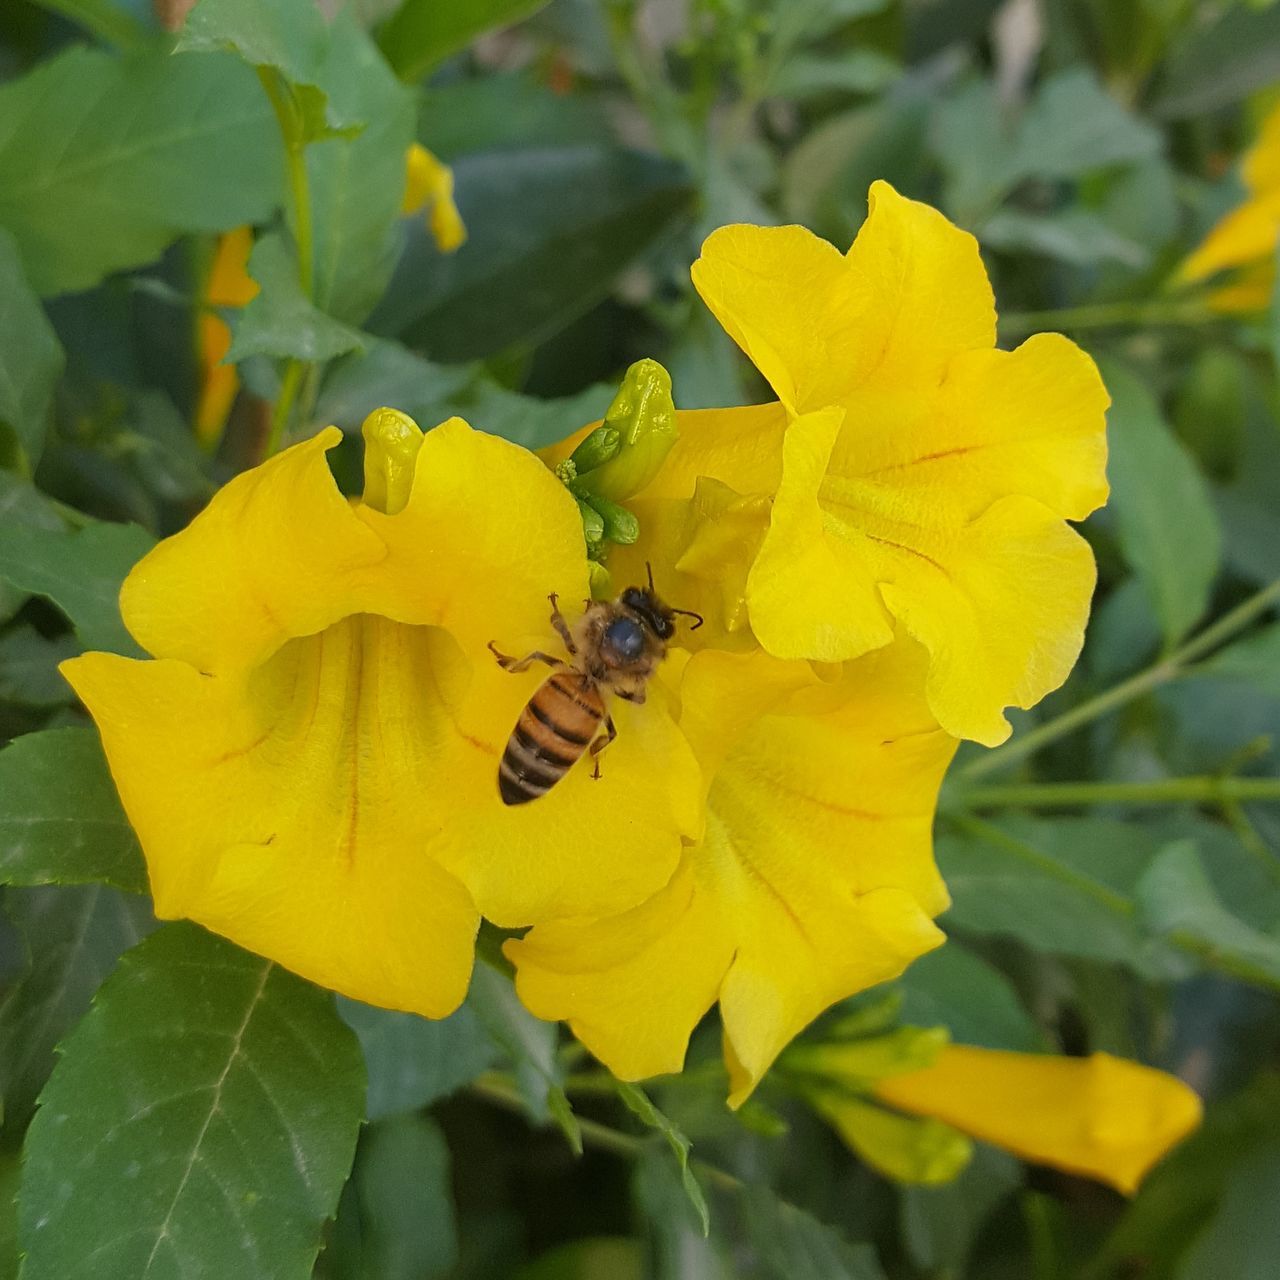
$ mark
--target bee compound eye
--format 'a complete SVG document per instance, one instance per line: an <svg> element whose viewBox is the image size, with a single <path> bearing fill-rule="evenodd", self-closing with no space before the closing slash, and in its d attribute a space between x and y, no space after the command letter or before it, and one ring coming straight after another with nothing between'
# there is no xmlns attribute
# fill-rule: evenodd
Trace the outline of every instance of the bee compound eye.
<svg viewBox="0 0 1280 1280"><path fill-rule="evenodd" d="M628 661L638 658L644 650L644 639L642 626L632 618L616 618L606 628L604 638L609 647L621 658Z"/></svg>

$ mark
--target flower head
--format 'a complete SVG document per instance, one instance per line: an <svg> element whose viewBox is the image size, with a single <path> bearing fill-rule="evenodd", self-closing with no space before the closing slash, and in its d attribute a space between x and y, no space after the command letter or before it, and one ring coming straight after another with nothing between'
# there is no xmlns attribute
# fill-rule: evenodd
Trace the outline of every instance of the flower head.
<svg viewBox="0 0 1280 1280"><path fill-rule="evenodd" d="M198 318L197 348L201 379L194 424L197 437L206 444L217 444L240 384L236 366L223 363L231 345L232 335L226 321L211 308L242 307L258 293L258 285L248 276L247 265L253 245L253 229L245 226L223 234L217 242L206 288L207 309L201 311Z"/></svg>
<svg viewBox="0 0 1280 1280"><path fill-rule="evenodd" d="M680 414L680 439L662 471L634 508L670 537L679 588L720 597L724 630L748 628L766 651L780 658L840 662L879 649L901 629L923 645L929 656L925 685L929 708L947 732L993 745L1008 736L1005 706L1029 707L1064 680L1080 650L1096 570L1088 546L1065 522L1085 517L1105 500L1105 391L1091 359L1060 335L1038 335L1011 353L996 349L993 298L975 241L936 212L879 182L872 186L869 217L847 255L800 227L726 227L712 234L694 268L694 281L704 300L778 393L777 404Z"/></svg>
<svg viewBox="0 0 1280 1280"><path fill-rule="evenodd" d="M539 805L509 809L497 792L497 761L538 675L512 676L493 663L487 644L523 651L546 641L549 591L571 602L586 597L586 567L577 512L570 496L531 454L453 419L423 436L404 415L379 410L367 423L366 501L351 504L338 492L324 457L340 436L331 428L231 481L191 525L144 556L125 583L120 604L128 627L153 660L90 652L62 668L98 723L116 783L146 856L158 915L190 918L318 982L368 1002L440 1017L465 993L480 912L502 925L524 925L549 915L603 915L632 905L668 882L680 859L681 838L700 835L699 769L660 697L615 711L621 730L601 782L576 769Z"/></svg>

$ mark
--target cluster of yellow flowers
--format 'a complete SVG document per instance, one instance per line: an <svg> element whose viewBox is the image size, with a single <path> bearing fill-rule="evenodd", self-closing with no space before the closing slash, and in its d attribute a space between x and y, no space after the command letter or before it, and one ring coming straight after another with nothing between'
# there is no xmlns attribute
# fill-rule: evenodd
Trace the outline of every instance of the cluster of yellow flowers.
<svg viewBox="0 0 1280 1280"><path fill-rule="evenodd" d="M340 496L324 457L341 435L332 427L231 481L186 530L158 545L130 574L120 600L125 621L152 661L88 653L62 668L97 721L121 796L147 856L158 915L190 918L330 988L375 1004L440 1018L465 996L479 919L528 932L505 943L522 1001L539 1017L565 1021L599 1059L627 1080L680 1070L692 1028L719 1001L732 1105L742 1103L794 1036L830 1004L891 978L944 939L933 920L949 902L932 856L931 829L941 780L960 738L994 745L1007 735L1006 706L1029 707L1064 680L1080 649L1095 573L1090 548L1069 526L1105 501L1105 392L1091 359L1061 336L1039 336L1010 353L995 349L995 304L974 240L931 209L876 183L869 217L847 256L801 228L729 227L711 235L693 272L698 292L778 395L764 406L678 413L679 440L630 503L641 535L608 562L618 585L644 581L647 561L664 598L707 619L696 632L682 626L642 705L615 704L618 733L596 782L582 763L535 804L503 804L497 766L516 719L546 671L504 672L487 646L516 654L553 645L546 600L585 601L590 581L579 505L547 461L454 419L426 433L394 410L370 415L362 501ZM1194 1094L1145 1068L1091 1063L1056 1077L1057 1160L1128 1186L1194 1119ZM1160 1098L1099 1137L1097 1090L1112 1098L1118 1089ZM875 1091L901 1109L959 1052L952 1050Z"/></svg>

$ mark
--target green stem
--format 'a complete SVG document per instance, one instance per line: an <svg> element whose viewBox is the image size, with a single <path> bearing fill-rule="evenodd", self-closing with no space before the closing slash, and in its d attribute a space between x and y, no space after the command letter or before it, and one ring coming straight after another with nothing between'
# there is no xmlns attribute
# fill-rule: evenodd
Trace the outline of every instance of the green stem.
<svg viewBox="0 0 1280 1280"><path fill-rule="evenodd" d="M258 75L276 116L286 156L286 172L294 218L294 227L301 287L308 300L314 299L314 250L310 194L301 114L288 83L274 67L258 67Z"/></svg>
<svg viewBox="0 0 1280 1280"><path fill-rule="evenodd" d="M1181 647L1143 671L1036 728L972 761L955 775L961 781L982 777L1033 754L1048 744L1153 690L1175 678L1192 662L1203 656L1241 630L1280 600L1279 578L1232 610Z"/></svg>
<svg viewBox="0 0 1280 1280"><path fill-rule="evenodd" d="M303 361L291 357L287 364L273 412L271 423L264 454L265 459L273 456L280 448L285 438L289 420L306 365Z"/></svg>
<svg viewBox="0 0 1280 1280"><path fill-rule="evenodd" d="M1007 338L1020 337L1034 332L1059 330L1068 331L1116 327L1144 327L1158 325L1200 325L1224 318L1209 310L1200 299L1143 303L1124 302L1104 303L1041 311L1008 313L999 319L1000 336Z"/></svg>
<svg viewBox="0 0 1280 1280"><path fill-rule="evenodd" d="M953 797L954 803L962 809L987 809L1004 807L1037 808L1074 807L1102 804L1149 805L1188 803L1236 804L1249 801L1280 801L1280 779L1209 776L1196 776L1136 782L1058 782L977 786L957 789Z"/></svg>

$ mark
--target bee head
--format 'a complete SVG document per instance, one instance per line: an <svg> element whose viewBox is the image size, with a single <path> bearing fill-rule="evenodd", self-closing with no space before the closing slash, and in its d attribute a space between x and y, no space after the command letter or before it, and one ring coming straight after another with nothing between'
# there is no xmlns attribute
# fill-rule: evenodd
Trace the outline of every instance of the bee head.
<svg viewBox="0 0 1280 1280"><path fill-rule="evenodd" d="M621 594L620 603L636 617L642 625L658 638L665 641L673 635L675 630L675 611L666 606L650 588L629 587Z"/></svg>

